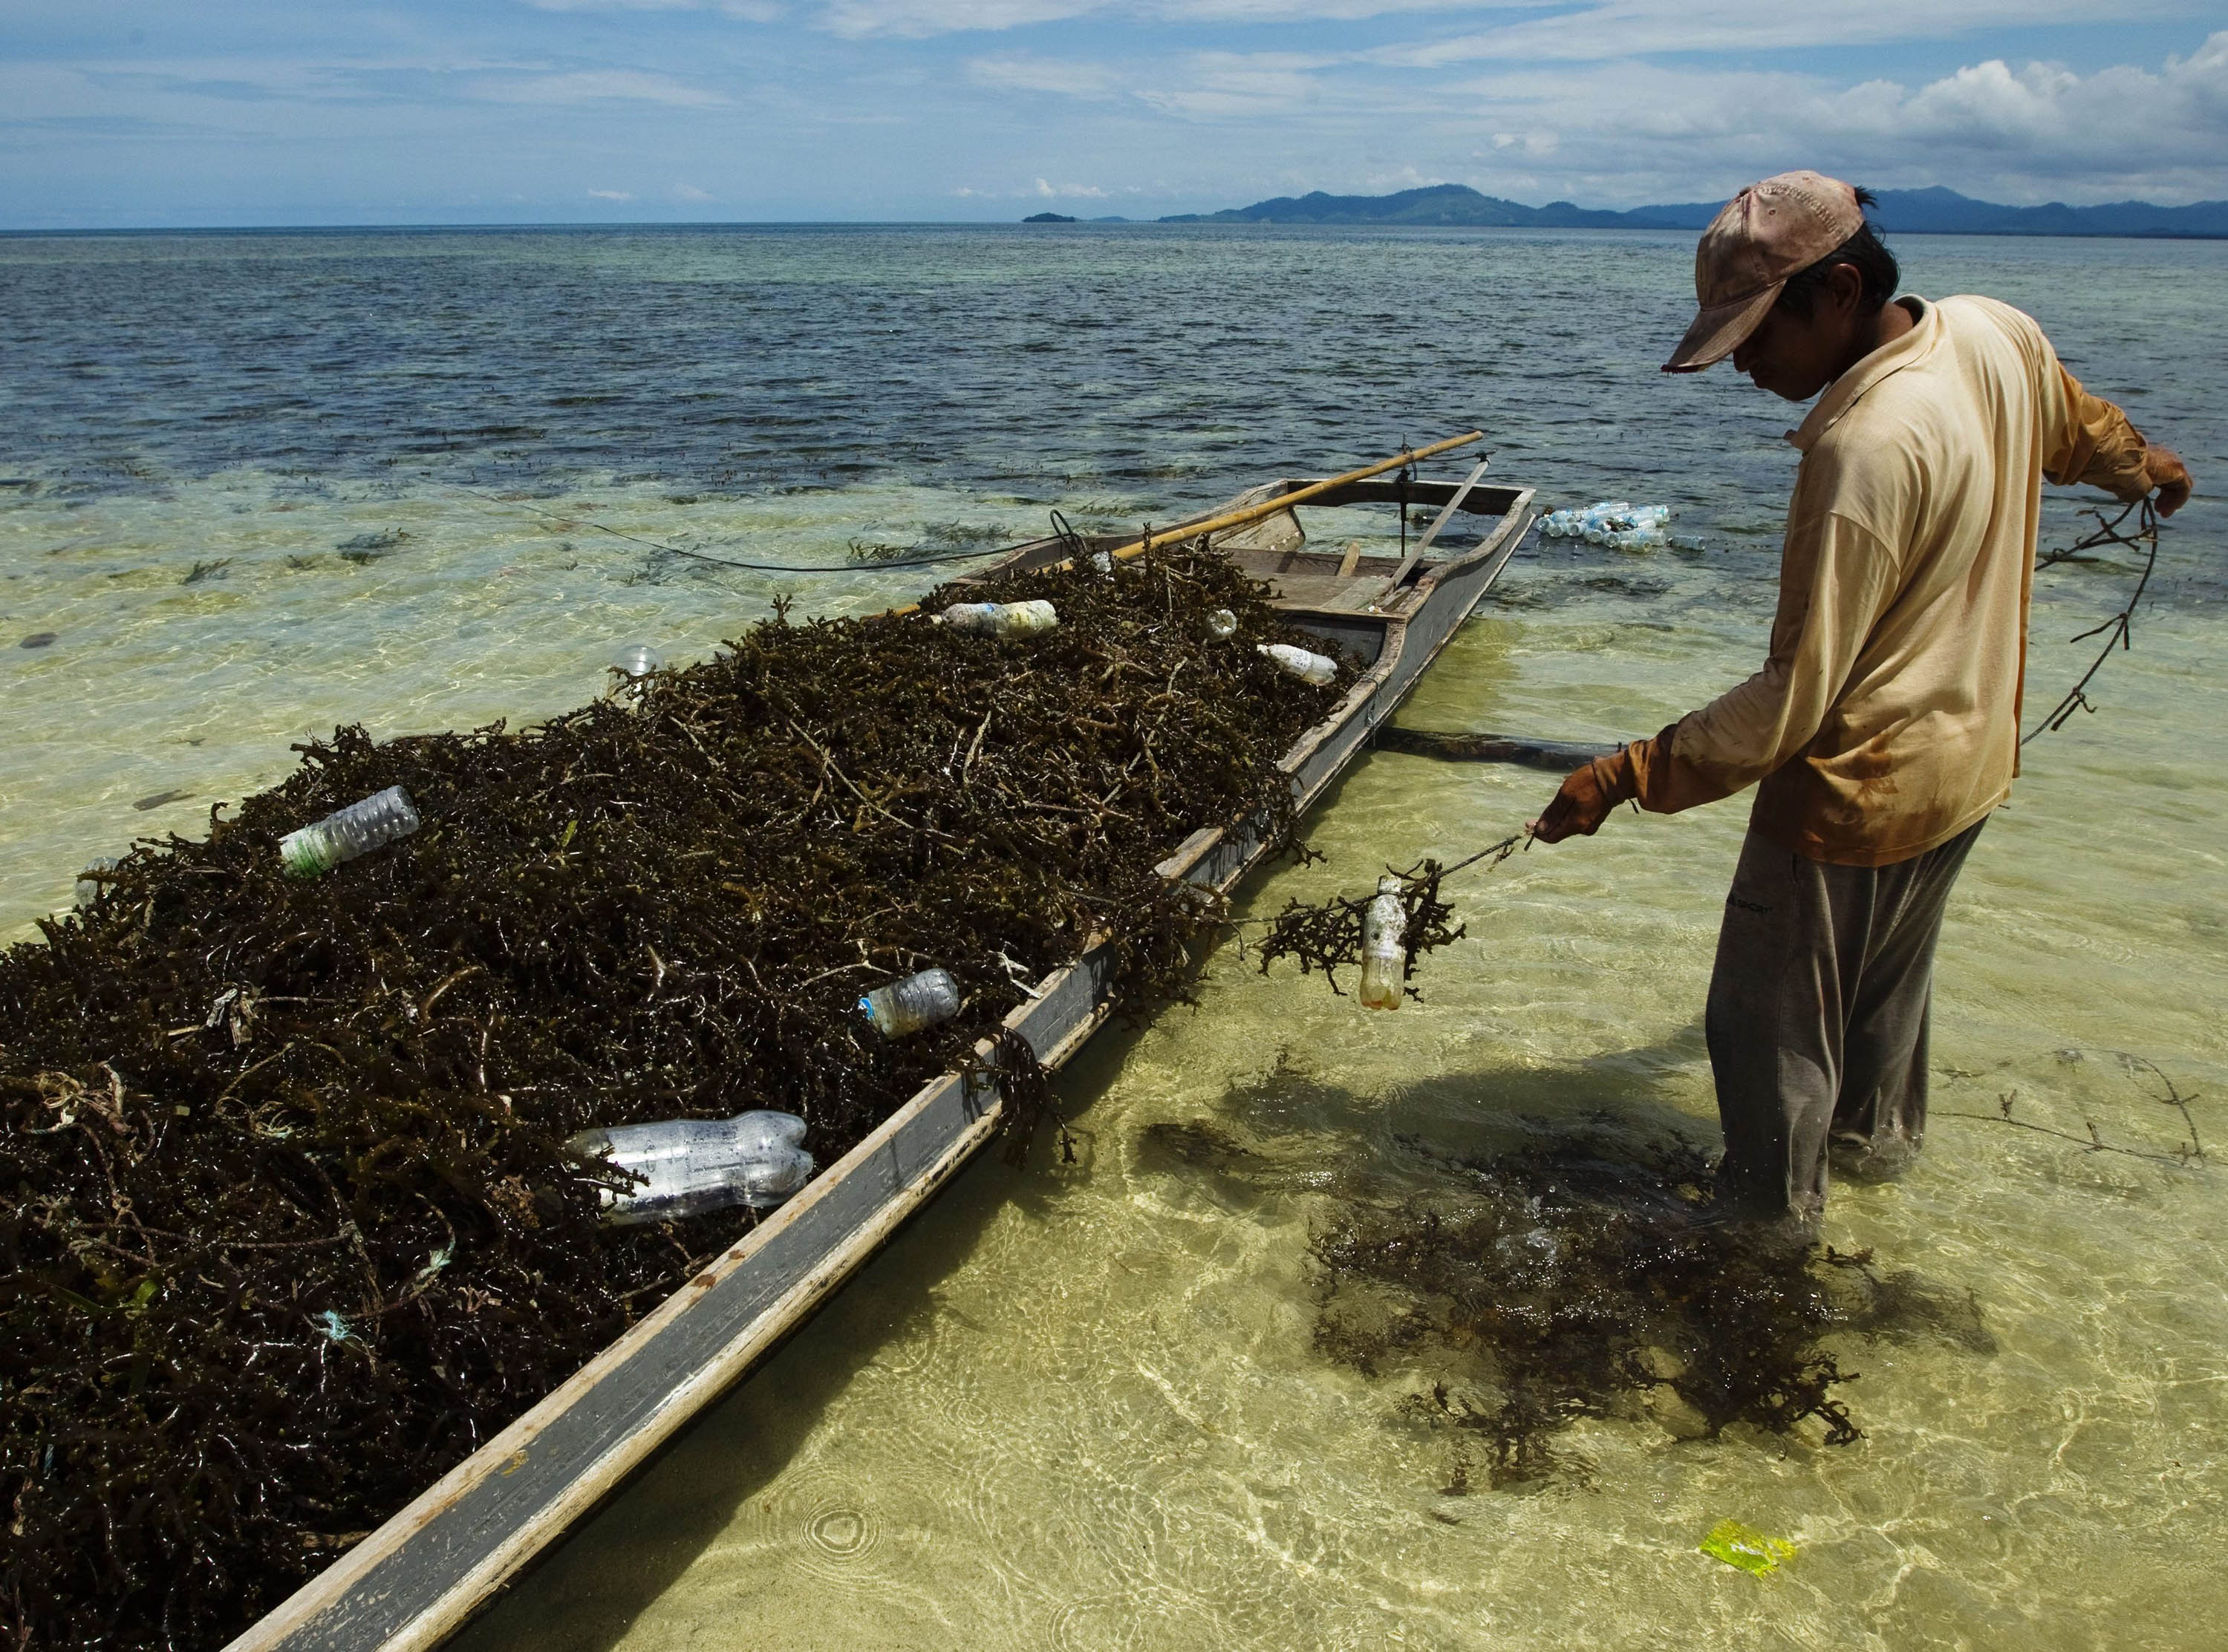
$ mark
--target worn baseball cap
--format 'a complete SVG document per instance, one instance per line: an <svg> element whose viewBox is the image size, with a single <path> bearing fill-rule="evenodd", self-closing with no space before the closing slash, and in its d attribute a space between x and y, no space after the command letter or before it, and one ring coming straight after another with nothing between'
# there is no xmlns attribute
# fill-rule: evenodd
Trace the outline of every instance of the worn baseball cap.
<svg viewBox="0 0 2228 1652"><path fill-rule="evenodd" d="M1702 234L1696 253L1694 277L1700 311L1663 368L1665 372L1697 372L1730 355L1758 326L1789 277L1834 251L1864 226L1863 210L1853 186L1812 171L1796 170L1775 175L1746 188L1720 211Z"/></svg>

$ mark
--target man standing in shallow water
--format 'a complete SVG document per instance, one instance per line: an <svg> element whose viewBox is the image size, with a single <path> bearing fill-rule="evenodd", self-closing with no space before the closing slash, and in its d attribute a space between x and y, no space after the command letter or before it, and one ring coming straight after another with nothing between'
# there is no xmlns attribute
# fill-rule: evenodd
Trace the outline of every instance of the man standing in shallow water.
<svg viewBox="0 0 2228 1652"><path fill-rule="evenodd" d="M1726 1150L1717 1173L1719 1209L1815 1233L1829 1172L1876 1179L1907 1167L1924 1132L1931 967L1946 897L1988 813L2007 799L2017 772L2026 627L2042 481L2089 483L2170 516L2190 495L2182 462L2066 373L2033 319L1988 297L1893 298L1899 271L1863 216L1870 195L1818 174L1797 170L1747 188L1705 230L1695 257L1698 315L1663 371L1697 372L1728 356L1761 388L1814 408L1789 438L1802 455L1785 528L1778 604L1766 664L1746 681L1655 736L1572 772L1533 828L1542 842L1593 833L1620 801L1670 813L1760 784L1725 910L1705 1021Z"/></svg>

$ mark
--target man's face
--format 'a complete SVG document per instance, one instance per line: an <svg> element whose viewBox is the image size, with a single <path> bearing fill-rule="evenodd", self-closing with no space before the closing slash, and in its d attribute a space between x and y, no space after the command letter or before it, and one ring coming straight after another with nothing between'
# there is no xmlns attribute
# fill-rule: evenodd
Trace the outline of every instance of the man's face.
<svg viewBox="0 0 2228 1652"><path fill-rule="evenodd" d="M1761 387L1793 402L1807 402L1855 361L1870 345L1861 337L1865 319L1861 315L1862 278L1853 265L1834 265L1811 293L1810 314L1805 317L1777 303L1767 312L1761 325L1732 353L1733 365Z"/></svg>
<svg viewBox="0 0 2228 1652"><path fill-rule="evenodd" d="M1732 365L1760 387L1793 402L1808 402L1838 374L1849 350L1847 317L1836 315L1837 307L1820 301L1807 319L1777 305L1767 312L1762 324L1732 353Z"/></svg>

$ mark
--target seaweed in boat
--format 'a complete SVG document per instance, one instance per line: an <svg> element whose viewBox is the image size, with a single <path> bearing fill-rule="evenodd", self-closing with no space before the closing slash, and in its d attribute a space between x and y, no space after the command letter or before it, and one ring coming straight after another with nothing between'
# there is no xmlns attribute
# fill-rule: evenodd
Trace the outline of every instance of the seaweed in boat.
<svg viewBox="0 0 2228 1652"><path fill-rule="evenodd" d="M1000 1025L1036 980L1102 935L1116 947L1118 1001L1133 1010L1186 994L1194 941L1222 916L1219 901L1153 870L1192 831L1241 821L1273 843L1294 824L1282 754L1351 684L1299 685L1252 649L1257 637L1298 641L1226 558L1171 544L1117 568L1017 576L996 594L1055 603L1057 629L1014 642L955 635L919 613L791 624L784 610L703 664L651 676L538 727L374 741L355 728L310 745L283 785L211 816L207 839L145 841L99 877L88 902L0 965L0 1630L14 1644L187 1649L221 1644L550 1390L753 1223L747 1209L629 1229L599 1226L597 1194L621 1174L564 1147L586 1128L774 1107L806 1119L808 1151L831 1164L940 1071L996 1068L1018 1146L1050 1103L1033 1054ZM275 845L286 832L391 785L407 788L425 822L419 833L308 883L283 877ZM864 991L932 964L951 969L966 994L957 1017L908 1040L882 1039L853 1010ZM1227 608L1244 618L1245 644L1207 642L1206 616Z"/></svg>

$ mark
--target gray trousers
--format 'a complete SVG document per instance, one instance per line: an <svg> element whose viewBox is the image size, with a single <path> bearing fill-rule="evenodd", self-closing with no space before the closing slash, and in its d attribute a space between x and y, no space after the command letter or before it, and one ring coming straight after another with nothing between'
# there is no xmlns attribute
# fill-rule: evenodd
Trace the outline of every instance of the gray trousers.
<svg viewBox="0 0 2228 1652"><path fill-rule="evenodd" d="M1931 966L1947 898L1983 821L1926 853L1886 867L1860 868L1814 862L1751 831L1745 841L1726 902L1707 1004L1706 1030L1726 1150L1718 1170L1718 1202L1727 1213L1814 1228L1826 1201L1829 1151L1845 1171L1861 1177L1892 1176L1911 1163L1924 1133Z"/></svg>

